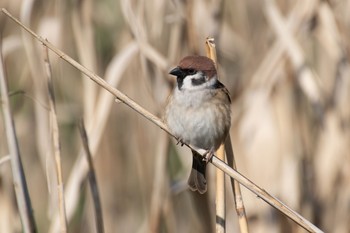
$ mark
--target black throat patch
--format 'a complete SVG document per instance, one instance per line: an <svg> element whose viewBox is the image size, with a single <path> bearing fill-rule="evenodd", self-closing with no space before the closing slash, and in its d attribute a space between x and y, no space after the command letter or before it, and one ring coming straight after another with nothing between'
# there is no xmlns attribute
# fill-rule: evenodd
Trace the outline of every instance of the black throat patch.
<svg viewBox="0 0 350 233"><path fill-rule="evenodd" d="M177 85L179 90L181 90L181 88L183 84L183 79L185 79L181 76L177 76Z"/></svg>

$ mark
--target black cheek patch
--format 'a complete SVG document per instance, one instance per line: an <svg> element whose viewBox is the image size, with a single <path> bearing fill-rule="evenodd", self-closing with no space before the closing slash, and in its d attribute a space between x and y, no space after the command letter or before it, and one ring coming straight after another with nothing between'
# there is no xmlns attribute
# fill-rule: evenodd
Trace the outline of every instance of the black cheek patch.
<svg viewBox="0 0 350 233"><path fill-rule="evenodd" d="M193 86L197 86L201 85L206 82L205 77L201 77L197 79L192 79L191 81Z"/></svg>

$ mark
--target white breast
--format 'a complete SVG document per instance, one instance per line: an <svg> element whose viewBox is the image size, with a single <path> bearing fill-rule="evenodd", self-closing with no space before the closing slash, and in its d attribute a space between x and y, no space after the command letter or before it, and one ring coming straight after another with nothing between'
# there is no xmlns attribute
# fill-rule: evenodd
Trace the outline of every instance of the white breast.
<svg viewBox="0 0 350 233"><path fill-rule="evenodd" d="M201 90L181 91L176 88L169 105L167 106L166 115L166 119L168 127L176 136L181 138L185 142L199 148L207 150L214 148L216 150L224 139L226 132L231 120L226 117L230 117L229 106L224 106L226 103L222 103L223 106L215 106L215 109L211 103L213 96L213 91L217 91L211 89Z"/></svg>

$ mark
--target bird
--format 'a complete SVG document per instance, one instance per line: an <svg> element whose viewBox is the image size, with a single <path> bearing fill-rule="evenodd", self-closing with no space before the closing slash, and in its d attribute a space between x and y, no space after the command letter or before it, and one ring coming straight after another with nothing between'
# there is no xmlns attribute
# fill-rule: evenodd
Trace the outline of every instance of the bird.
<svg viewBox="0 0 350 233"><path fill-rule="evenodd" d="M178 143L191 145L195 150L192 150L193 157L191 172L188 181L189 188L193 191L198 191L201 195L207 191L206 168L208 162L222 143L224 143L228 134L231 124L231 101L229 93L226 87L219 81L215 63L208 57L196 55L197 56L187 56L180 60L179 64L168 73L176 77L176 84L173 91L168 98L164 116L165 122L169 129L174 135L178 139ZM197 149L206 150L204 157L196 151Z"/></svg>

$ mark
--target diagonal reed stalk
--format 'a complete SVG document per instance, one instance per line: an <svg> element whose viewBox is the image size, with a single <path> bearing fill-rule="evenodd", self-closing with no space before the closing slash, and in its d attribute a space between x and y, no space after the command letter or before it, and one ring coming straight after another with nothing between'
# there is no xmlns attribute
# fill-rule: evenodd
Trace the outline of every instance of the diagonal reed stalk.
<svg viewBox="0 0 350 233"><path fill-rule="evenodd" d="M287 24L281 14L273 0L266 0L266 14L267 18L278 38L284 46L291 60L293 67L297 72L297 79L299 83L301 88L311 101L314 105L319 105L321 99L321 95L318 86L316 82L315 72L310 69L306 63L305 57L300 46L295 39L290 30L288 30Z"/></svg>
<svg viewBox="0 0 350 233"><path fill-rule="evenodd" d="M2 8L2 12L10 18L21 27L56 54L71 65L82 72L92 80L116 97L119 100L134 110L159 127L170 135L175 138L164 123L160 119L143 108L124 94L110 85L100 77L85 67L81 65L69 56L47 41L42 38L27 27L23 25L20 21L11 15L6 9ZM212 157L211 163L223 171L228 175L236 180L259 197L272 206L309 232L321 233L322 231L302 216L261 188L235 170L230 167L224 162L215 156ZM190 145L185 145L190 148L193 149Z"/></svg>

